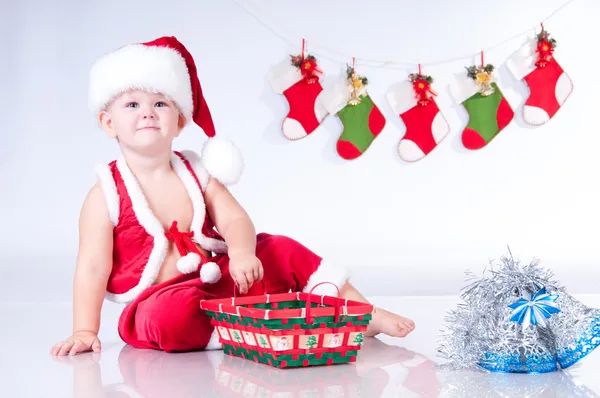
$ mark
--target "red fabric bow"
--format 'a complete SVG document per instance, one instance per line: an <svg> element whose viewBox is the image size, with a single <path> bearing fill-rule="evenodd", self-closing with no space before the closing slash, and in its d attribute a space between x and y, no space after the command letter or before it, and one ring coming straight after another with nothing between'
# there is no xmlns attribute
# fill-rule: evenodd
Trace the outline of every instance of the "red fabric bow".
<svg viewBox="0 0 600 398"><path fill-rule="evenodd" d="M535 65L538 67L542 68L548 65L552 61L554 48L553 50L552 44L545 40L540 40L542 41L538 41L536 52L538 53L538 59Z"/></svg>
<svg viewBox="0 0 600 398"><path fill-rule="evenodd" d="M188 252L192 252L198 254L203 262L200 263L205 263L207 260L198 249L195 245L191 238L194 236L194 232L183 232L179 231L177 226L178 222L174 220L169 230L165 235L169 240L173 240L179 253L183 258Z"/></svg>
<svg viewBox="0 0 600 398"><path fill-rule="evenodd" d="M415 96L420 106L425 106L429 104L433 100L432 96L438 96L432 89L430 83L423 79L418 79L413 82L413 89L415 92Z"/></svg>

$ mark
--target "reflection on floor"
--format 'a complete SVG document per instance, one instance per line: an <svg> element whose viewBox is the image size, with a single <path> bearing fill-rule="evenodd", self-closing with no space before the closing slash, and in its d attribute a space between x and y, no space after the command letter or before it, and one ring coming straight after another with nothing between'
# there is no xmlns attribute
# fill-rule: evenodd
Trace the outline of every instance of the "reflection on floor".
<svg viewBox="0 0 600 398"><path fill-rule="evenodd" d="M600 378L596 377L600 364L600 350L591 354L569 370L537 375L500 374L468 371L443 371L436 365L435 345L444 312L455 304L454 299L445 297L380 297L372 299L374 303L401 313L415 320L417 328L407 339L367 338L356 363L350 364L292 369L278 369L244 359L228 356L219 351L171 354L155 351L135 349L122 343L115 330L120 307L107 305L103 314L101 338L103 353L55 358L48 354L50 346L70 331L71 312L69 304L28 304L0 303L0 317L3 321L2 338L3 354L0 358L0 370L3 377L3 397L174 397L368 397L597 397L600 392ZM600 296L582 298L588 305L598 307Z"/></svg>

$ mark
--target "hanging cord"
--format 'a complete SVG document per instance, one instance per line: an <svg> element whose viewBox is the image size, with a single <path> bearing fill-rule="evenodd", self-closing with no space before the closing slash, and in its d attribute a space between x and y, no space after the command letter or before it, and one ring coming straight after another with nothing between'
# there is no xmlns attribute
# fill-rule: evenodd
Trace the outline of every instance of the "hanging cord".
<svg viewBox="0 0 600 398"><path fill-rule="evenodd" d="M293 37L296 35L286 35L280 32L283 31L274 24L270 24L265 21L264 13L261 15L249 6L250 0L231 0L247 13L254 17L257 21L268 29L285 42L296 47L297 37L290 41L289 37ZM402 69L411 68L418 64L417 62L386 60L381 60L355 57L356 63L362 66L368 66L378 68L392 68ZM321 51L314 51L313 55L336 62L343 62L349 58L349 55L339 52L321 45L315 44L311 39L311 44L313 48L321 49ZM489 51L501 46L511 41L531 33L532 28L527 29L485 49L485 51ZM471 54L440 60L434 62L422 63L422 65L429 66L435 66L454 62L465 59L471 58L473 54ZM543 29L543 22L548 20L565 7L575 0L568 0L541 21Z"/></svg>

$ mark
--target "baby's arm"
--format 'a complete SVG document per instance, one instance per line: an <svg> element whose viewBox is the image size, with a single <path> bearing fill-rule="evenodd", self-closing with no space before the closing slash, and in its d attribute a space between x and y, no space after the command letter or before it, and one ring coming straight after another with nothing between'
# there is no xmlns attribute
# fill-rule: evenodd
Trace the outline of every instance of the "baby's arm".
<svg viewBox="0 0 600 398"><path fill-rule="evenodd" d="M53 355L64 355L93 350L100 351L100 343L97 337L100 325L100 314L107 283L112 267L113 227L110 221L106 202L100 185L96 184L90 191L83 204L80 215L79 224L79 248L74 279L73 296L73 335L66 340L58 343L50 350Z"/></svg>
<svg viewBox="0 0 600 398"><path fill-rule="evenodd" d="M228 255L230 259L230 268L231 276L238 285L242 294L246 293L255 281L261 280L263 276L263 269L262 265L255 255L256 245L256 233L255 228L248 214L228 190L228 189L216 180L210 178L205 194L205 203L210 216L220 234L226 241L228 248Z"/></svg>

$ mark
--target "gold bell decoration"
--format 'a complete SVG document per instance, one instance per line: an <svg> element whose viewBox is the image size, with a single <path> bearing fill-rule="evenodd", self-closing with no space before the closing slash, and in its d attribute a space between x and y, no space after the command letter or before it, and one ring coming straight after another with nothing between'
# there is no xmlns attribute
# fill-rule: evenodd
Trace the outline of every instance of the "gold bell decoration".
<svg viewBox="0 0 600 398"><path fill-rule="evenodd" d="M478 88L478 92L483 96L488 96L494 93L494 88L492 84L495 80L494 75L493 77L494 66L491 64L484 65L483 51L481 54L481 65L479 66L474 65L466 68L467 70L467 75L471 78L476 82Z"/></svg>
<svg viewBox="0 0 600 398"><path fill-rule="evenodd" d="M356 72L354 66L347 66L347 79L351 89L351 93L347 104L355 106L361 103L361 97L365 92L365 87L368 83L367 77L359 76Z"/></svg>

